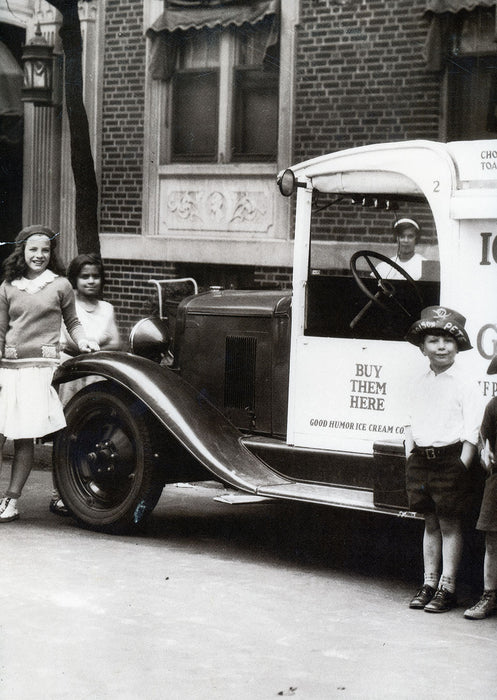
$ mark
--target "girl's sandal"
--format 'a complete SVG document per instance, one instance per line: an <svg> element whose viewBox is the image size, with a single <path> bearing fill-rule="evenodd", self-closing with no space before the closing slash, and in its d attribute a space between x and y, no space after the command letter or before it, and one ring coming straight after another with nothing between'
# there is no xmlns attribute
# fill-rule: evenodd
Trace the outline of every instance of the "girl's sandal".
<svg viewBox="0 0 497 700"><path fill-rule="evenodd" d="M57 515L64 517L69 516L70 514L68 509L60 497L50 501L49 508L50 512Z"/></svg>
<svg viewBox="0 0 497 700"><path fill-rule="evenodd" d="M12 504L10 498L8 498L3 500L1 505L2 509L0 513L0 523L6 523L11 522L19 518L19 514L16 505Z"/></svg>

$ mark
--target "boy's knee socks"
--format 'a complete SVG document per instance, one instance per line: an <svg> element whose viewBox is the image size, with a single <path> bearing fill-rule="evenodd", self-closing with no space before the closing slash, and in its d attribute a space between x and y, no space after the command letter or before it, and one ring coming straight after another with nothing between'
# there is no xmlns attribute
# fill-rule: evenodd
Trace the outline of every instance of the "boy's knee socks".
<svg viewBox="0 0 497 700"><path fill-rule="evenodd" d="M424 584L436 589L438 586L440 575L437 571L436 573L430 572L426 572L425 570L424 577Z"/></svg>
<svg viewBox="0 0 497 700"><path fill-rule="evenodd" d="M456 586L456 582L454 578L453 577L441 575L439 586L440 588L442 587L448 591L454 594Z"/></svg>

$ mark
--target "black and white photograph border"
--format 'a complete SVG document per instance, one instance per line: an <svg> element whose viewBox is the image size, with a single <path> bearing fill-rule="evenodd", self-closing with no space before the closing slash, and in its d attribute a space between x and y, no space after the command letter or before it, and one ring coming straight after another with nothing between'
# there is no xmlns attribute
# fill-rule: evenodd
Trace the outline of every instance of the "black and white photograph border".
<svg viewBox="0 0 497 700"><path fill-rule="evenodd" d="M497 605L493 539L496 522L494 477L497 332L497 8L494 0L216 0L0 0L0 433L5 432L0 470L0 536L3 559L0 576L0 697L232 700L295 697L303 700L494 697Z"/></svg>

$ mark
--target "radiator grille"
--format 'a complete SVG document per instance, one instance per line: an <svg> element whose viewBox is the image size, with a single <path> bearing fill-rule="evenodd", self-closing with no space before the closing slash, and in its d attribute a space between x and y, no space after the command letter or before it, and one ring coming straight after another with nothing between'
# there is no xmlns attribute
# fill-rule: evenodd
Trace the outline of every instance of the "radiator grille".
<svg viewBox="0 0 497 700"><path fill-rule="evenodd" d="M255 408L256 349L258 340L254 337L226 336L224 402L226 408L236 408L253 412Z"/></svg>

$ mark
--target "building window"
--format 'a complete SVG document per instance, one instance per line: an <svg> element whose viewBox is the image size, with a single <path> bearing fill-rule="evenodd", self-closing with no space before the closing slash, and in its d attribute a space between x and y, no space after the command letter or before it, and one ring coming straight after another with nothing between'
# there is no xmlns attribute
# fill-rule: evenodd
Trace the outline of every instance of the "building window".
<svg viewBox="0 0 497 700"><path fill-rule="evenodd" d="M480 8L470 12L465 11L458 13L455 29L453 33L446 66L447 86L447 139L453 140L489 139L497 138L497 45L495 41L495 10Z"/></svg>
<svg viewBox="0 0 497 700"><path fill-rule="evenodd" d="M192 160L213 162L217 159L218 129L218 116L219 72L215 70L205 71L188 70L176 73L173 79L172 91L174 96L172 107L171 154L171 161L188 161Z"/></svg>
<svg viewBox="0 0 497 700"><path fill-rule="evenodd" d="M448 139L453 140L484 139L497 138L497 56L474 56L458 58L449 64L448 71L449 106L448 115Z"/></svg>
<svg viewBox="0 0 497 700"><path fill-rule="evenodd" d="M270 44L271 22L264 20L254 25L245 24L241 26L185 32L177 49L176 67L169 85L169 113L165 123L163 162L211 162L215 163L275 161L277 156L278 126L279 44Z"/></svg>

